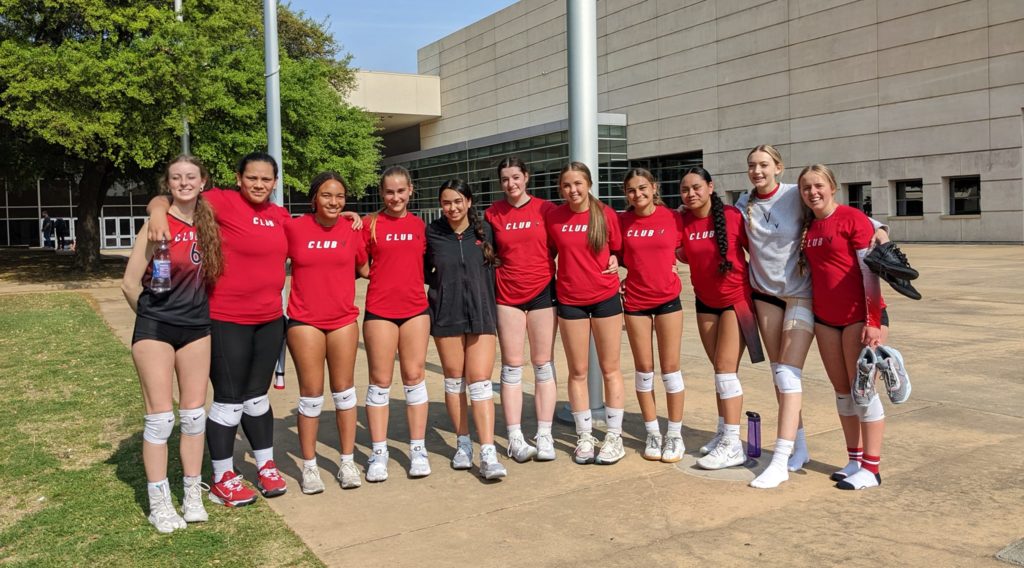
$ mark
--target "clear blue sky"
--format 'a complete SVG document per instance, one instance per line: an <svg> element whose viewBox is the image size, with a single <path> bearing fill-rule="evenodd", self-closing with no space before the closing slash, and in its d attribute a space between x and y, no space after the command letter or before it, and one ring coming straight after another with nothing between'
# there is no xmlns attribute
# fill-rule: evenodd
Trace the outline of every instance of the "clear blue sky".
<svg viewBox="0 0 1024 568"><path fill-rule="evenodd" d="M514 0L290 0L291 9L302 11L317 22L327 19L329 28L344 51L353 54L353 66L364 70L415 73L417 69L417 53L418 49L512 4Z"/></svg>

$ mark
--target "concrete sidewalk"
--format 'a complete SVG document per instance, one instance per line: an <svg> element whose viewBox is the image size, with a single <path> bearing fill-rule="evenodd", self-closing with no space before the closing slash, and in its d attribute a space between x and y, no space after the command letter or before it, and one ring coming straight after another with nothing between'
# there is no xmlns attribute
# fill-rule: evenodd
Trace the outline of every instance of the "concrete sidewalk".
<svg viewBox="0 0 1024 568"><path fill-rule="evenodd" d="M298 393L293 366L289 360L287 390L271 391L276 420L277 463L289 482L289 493L269 503L325 563L332 566L563 565L823 565L1004 566L993 554L1024 535L1024 379L1024 246L909 245L903 247L922 276L915 284L925 297L916 303L885 288L892 324L890 342L904 353L913 381L913 397L902 407L886 406L888 419L880 489L858 492L837 491L827 476L847 461L831 388L814 347L805 368L804 413L812 462L777 490L759 491L745 485L772 457L768 450L755 466L715 474L694 468L695 450L710 437L715 425L713 374L696 334L686 267L682 267L686 324L682 359L687 388L684 436L689 455L678 465L653 463L642 460L643 426L632 390L632 358L623 334L622 370L626 380L626 459L612 467L574 465L569 458L575 438L572 428L556 425L557 461L521 464L505 460L510 476L497 483L482 482L473 472L455 472L448 466L455 442L443 405L440 369L433 344L428 355L428 379L431 398L427 442L434 474L418 481L406 478L407 435L401 389L393 389L390 480L344 492L332 478L337 472L337 433L331 411L320 420L320 464L328 491L315 497L301 494L297 479L302 471L294 416ZM741 367L746 409L760 411L767 451L774 438L776 406L767 363ZM134 318L115 287L86 289L119 337L128 341ZM356 462L364 468L370 440L361 409ZM237 444L236 462L248 480L256 476L244 439ZM524 431L533 435L532 375L527 370ZM355 369L360 402L368 381L363 353ZM560 344L555 349L561 396L564 400L565 359ZM504 451L504 420L498 418L499 451Z"/></svg>

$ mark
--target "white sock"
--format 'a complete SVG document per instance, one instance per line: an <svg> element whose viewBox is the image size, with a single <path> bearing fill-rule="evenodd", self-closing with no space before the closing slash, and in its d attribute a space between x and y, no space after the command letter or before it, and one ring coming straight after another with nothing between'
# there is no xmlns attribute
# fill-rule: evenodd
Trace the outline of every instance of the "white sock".
<svg viewBox="0 0 1024 568"><path fill-rule="evenodd" d="M624 409L605 406L605 413L607 428L607 432L621 435L622 431L622 422L624 413Z"/></svg>
<svg viewBox="0 0 1024 568"><path fill-rule="evenodd" d="M166 478L162 480L157 482L148 482L147 487L148 491L155 491L165 488L170 492L169 483Z"/></svg>
<svg viewBox="0 0 1024 568"><path fill-rule="evenodd" d="M537 434L546 434L550 435L552 428L552 421L538 421L537 426Z"/></svg>
<svg viewBox="0 0 1024 568"><path fill-rule="evenodd" d="M572 414L575 424L577 434L590 433L592 432L592 417L591 410L589 409L579 412L573 412Z"/></svg>
<svg viewBox="0 0 1024 568"><path fill-rule="evenodd" d="M775 443L773 459L769 465L758 477L751 481L750 486L755 488L768 489L777 487L782 483L789 479L789 474L787 465L790 456L793 450L794 442L792 441L779 438Z"/></svg>
<svg viewBox="0 0 1024 568"><path fill-rule="evenodd" d="M314 458L310 460L303 460L304 469L305 468L312 469L317 468L317 462L316 458Z"/></svg>
<svg viewBox="0 0 1024 568"><path fill-rule="evenodd" d="M211 464L213 472L213 479L215 483L219 483L222 479L223 475L228 472L233 470L233 456L222 460L211 460Z"/></svg>
<svg viewBox="0 0 1024 568"><path fill-rule="evenodd" d="M354 454L341 454L340 458L340 462L343 463L350 462L354 462Z"/></svg>
<svg viewBox="0 0 1024 568"><path fill-rule="evenodd" d="M680 421L678 422L668 421L667 432L669 434L681 434L682 422Z"/></svg>
<svg viewBox="0 0 1024 568"><path fill-rule="evenodd" d="M379 442L372 442L372 450L374 454L388 454L387 444L386 440Z"/></svg>
<svg viewBox="0 0 1024 568"><path fill-rule="evenodd" d="M196 483L201 482L201 476L183 476L183 484L186 486L192 485Z"/></svg>
<svg viewBox="0 0 1024 568"><path fill-rule="evenodd" d="M650 421L644 421L645 429L648 434L653 434L660 435L660 428L659 423L657 419Z"/></svg>
<svg viewBox="0 0 1024 568"><path fill-rule="evenodd" d="M792 472L799 471L810 460L806 440L804 427L800 427L797 432L794 449L792 454L789 459L788 464L788 470Z"/></svg>
<svg viewBox="0 0 1024 568"><path fill-rule="evenodd" d="M273 447L257 450L253 450L253 455L258 469L262 468L264 464L269 461L273 460Z"/></svg>
<svg viewBox="0 0 1024 568"><path fill-rule="evenodd" d="M508 434L510 437L515 433L521 433L521 424L508 424L507 429Z"/></svg>
<svg viewBox="0 0 1024 568"><path fill-rule="evenodd" d="M722 432L723 438L727 440L731 443L739 443L739 438L740 424L723 424L723 428Z"/></svg>
<svg viewBox="0 0 1024 568"><path fill-rule="evenodd" d="M410 453L418 453L419 455L426 456L425 441L424 439L410 439Z"/></svg>

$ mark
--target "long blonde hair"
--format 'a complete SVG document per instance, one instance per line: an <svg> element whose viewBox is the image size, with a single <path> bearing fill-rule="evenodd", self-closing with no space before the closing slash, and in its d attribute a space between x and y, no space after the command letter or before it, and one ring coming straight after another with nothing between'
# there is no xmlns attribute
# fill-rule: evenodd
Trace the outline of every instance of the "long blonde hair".
<svg viewBox="0 0 1024 568"><path fill-rule="evenodd" d="M197 239L202 256L203 280L208 286L212 286L222 274L224 266L219 229L212 208L200 193L197 199L193 216L193 224L197 232ZM188 163L197 167L204 182L203 190L209 189L210 181L208 170L199 158L185 153L177 156L169 162L163 176L159 180L159 188L162 194L170 195L169 185L170 167L177 163Z"/></svg>
<svg viewBox="0 0 1024 568"><path fill-rule="evenodd" d="M804 215L800 239L799 255L798 264L800 275L808 273L808 267L805 252L808 231L815 218L811 210L801 201ZM834 191L838 186L837 181L833 171L827 166L823 164L815 164L806 167L801 171L797 179L798 186L805 175L809 173L815 173L826 178Z"/></svg>
<svg viewBox="0 0 1024 568"><path fill-rule="evenodd" d="M588 221L587 240L589 248L595 253L599 253L606 245L608 238L606 222L603 209L605 205L596 197L588 191ZM588 167L584 163L575 161L568 164L560 170L559 181L567 172L574 171L583 174L589 186L593 186L592 176Z"/></svg>
<svg viewBox="0 0 1024 568"><path fill-rule="evenodd" d="M387 168L381 175L378 186L379 192L383 193L385 180L389 177L401 177L405 179L411 191L414 190L412 179L408 170L402 166L397 165ZM386 207L382 207L381 209L369 215L370 221L371 242L376 243L376 227L379 216L384 211Z"/></svg>
<svg viewBox="0 0 1024 568"><path fill-rule="evenodd" d="M748 152L747 159L749 160L754 153L761 152L767 153L778 167L784 168L784 163L780 152L773 146L769 144L765 144L756 146ZM751 188L748 198L746 209L746 215L749 226L752 222L753 203L756 195L756 190Z"/></svg>

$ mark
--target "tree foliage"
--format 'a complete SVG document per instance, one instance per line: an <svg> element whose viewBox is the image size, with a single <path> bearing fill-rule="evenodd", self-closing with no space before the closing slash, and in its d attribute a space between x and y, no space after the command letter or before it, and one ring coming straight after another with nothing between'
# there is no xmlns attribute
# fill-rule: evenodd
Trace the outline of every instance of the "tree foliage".
<svg viewBox="0 0 1024 568"><path fill-rule="evenodd" d="M216 182L233 183L233 165L241 155L266 147L262 11L260 0L184 0L184 22L177 22L170 1L124 0L0 0L0 131L13 133L6 144L20 145L19 156L32 156L39 147L38 172L52 166L54 149L64 154L63 164L80 176L79 243L80 259L85 267L99 257L98 214L107 189L116 179L140 178L150 182L161 164L179 151L183 117L190 122L192 152L207 162ZM346 176L356 193L372 183L380 155L372 117L344 103L343 97L353 83L347 57L338 58L340 48L322 25L279 5L284 184L300 188L319 171L332 168Z"/></svg>

